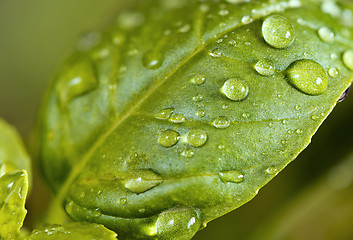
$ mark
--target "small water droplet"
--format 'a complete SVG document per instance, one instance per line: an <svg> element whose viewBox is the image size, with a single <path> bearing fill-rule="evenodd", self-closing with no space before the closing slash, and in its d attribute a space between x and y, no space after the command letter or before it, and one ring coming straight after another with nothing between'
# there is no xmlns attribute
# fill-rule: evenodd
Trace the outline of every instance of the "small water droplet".
<svg viewBox="0 0 353 240"><path fill-rule="evenodd" d="M218 58L222 56L222 52L221 49L217 48L212 49L209 53L209 55L213 57Z"/></svg>
<svg viewBox="0 0 353 240"><path fill-rule="evenodd" d="M197 112L196 111L196 115L200 117L203 117L207 114L203 111L201 110Z"/></svg>
<svg viewBox="0 0 353 240"><path fill-rule="evenodd" d="M157 69L162 66L164 59L164 55L159 51L148 51L150 52L146 52L143 56L143 65L148 68L151 69Z"/></svg>
<svg viewBox="0 0 353 240"><path fill-rule="evenodd" d="M181 153L181 155L187 158L192 158L193 157L195 153L190 149L184 149Z"/></svg>
<svg viewBox="0 0 353 240"><path fill-rule="evenodd" d="M282 140L281 143L282 145L286 145L288 143L287 140Z"/></svg>
<svg viewBox="0 0 353 240"><path fill-rule="evenodd" d="M224 150L225 149L225 145L221 144L219 144L218 147L219 150Z"/></svg>
<svg viewBox="0 0 353 240"><path fill-rule="evenodd" d="M226 128L230 126L230 123L227 118L228 117L222 116L218 117L212 122L212 124L213 126L217 128L222 129Z"/></svg>
<svg viewBox="0 0 353 240"><path fill-rule="evenodd" d="M328 83L328 77L326 72L324 68L318 63L314 61L304 59L306 60L299 60L290 65L287 70L286 75L290 84L294 87L306 94L311 95L318 95L322 94L326 91Z"/></svg>
<svg viewBox="0 0 353 240"><path fill-rule="evenodd" d="M161 111L157 113L156 118L159 119L165 120L169 119L172 114L174 110L174 108L165 108L167 109L162 109Z"/></svg>
<svg viewBox="0 0 353 240"><path fill-rule="evenodd" d="M334 40L335 35L334 34L329 28L325 27L321 27L320 29L319 27L318 33L319 37L324 41L329 43L334 41Z"/></svg>
<svg viewBox="0 0 353 240"><path fill-rule="evenodd" d="M245 118L247 118L251 115L248 113L244 113L241 115Z"/></svg>
<svg viewBox="0 0 353 240"><path fill-rule="evenodd" d="M295 110L299 111L301 109L299 105L296 105L295 108Z"/></svg>
<svg viewBox="0 0 353 240"><path fill-rule="evenodd" d="M265 41L271 46L275 48L280 48L278 49L286 48L291 46L295 39L295 34L293 25L292 25L288 19L282 16L278 15L273 15L268 17L267 17L263 23L262 28L262 33Z"/></svg>
<svg viewBox="0 0 353 240"><path fill-rule="evenodd" d="M171 129L164 131L160 136L158 140L159 143L164 147L171 147L175 145L179 141L180 137L179 133L173 130L169 130Z"/></svg>
<svg viewBox="0 0 353 240"><path fill-rule="evenodd" d="M316 114L315 114L311 116L312 120L318 120L319 118L320 117Z"/></svg>
<svg viewBox="0 0 353 240"><path fill-rule="evenodd" d="M273 123L269 123L269 127L271 128L275 125Z"/></svg>
<svg viewBox="0 0 353 240"><path fill-rule="evenodd" d="M227 16L229 13L229 11L225 9L223 9L219 11L219 15L222 16Z"/></svg>
<svg viewBox="0 0 353 240"><path fill-rule="evenodd" d="M302 134L303 132L303 130L301 129L297 129L296 132L298 134Z"/></svg>
<svg viewBox="0 0 353 240"><path fill-rule="evenodd" d="M248 95L249 90L247 85L241 81L235 78L231 78L226 81L223 86L220 90L228 99L235 101L241 101L245 99Z"/></svg>
<svg viewBox="0 0 353 240"><path fill-rule="evenodd" d="M343 57L343 62L347 68L353 71L353 50L348 50L344 52Z"/></svg>
<svg viewBox="0 0 353 240"><path fill-rule="evenodd" d="M175 114L177 115L173 115L170 119L171 122L178 123L182 123L186 121L186 119L184 115L182 114Z"/></svg>
<svg viewBox="0 0 353 240"><path fill-rule="evenodd" d="M243 16L241 20L242 23L245 24L251 23L253 20L250 16L246 15L247 16Z"/></svg>
<svg viewBox="0 0 353 240"><path fill-rule="evenodd" d="M57 93L60 99L61 104L65 105L72 100L77 97L93 90L98 87L98 82L93 71L91 64L85 61L84 62L80 62L76 64L67 72L61 77L60 77L57 90Z"/></svg>
<svg viewBox="0 0 353 240"><path fill-rule="evenodd" d="M182 33L186 33L190 31L191 27L189 24L186 24L184 25L178 29L178 32Z"/></svg>
<svg viewBox="0 0 353 240"><path fill-rule="evenodd" d="M339 72L337 68L333 67L334 68L330 68L328 73L330 74L328 75L334 78L338 76L339 74Z"/></svg>
<svg viewBox="0 0 353 240"><path fill-rule="evenodd" d="M289 134L293 134L294 133L293 130L288 130L287 133Z"/></svg>
<svg viewBox="0 0 353 240"><path fill-rule="evenodd" d="M206 78L205 76L201 74L197 74L196 76L191 79L191 82L198 86L202 85L204 82L205 84Z"/></svg>
<svg viewBox="0 0 353 240"><path fill-rule="evenodd" d="M276 167L272 166L268 168L265 170L268 174L274 175L278 173L278 169Z"/></svg>
<svg viewBox="0 0 353 240"><path fill-rule="evenodd" d="M193 101L197 102L201 102L203 100L203 96L200 94L198 94L192 98L193 100Z"/></svg>
<svg viewBox="0 0 353 240"><path fill-rule="evenodd" d="M101 216L102 214L100 210L98 209L100 208L97 208L92 211L92 215L97 218Z"/></svg>
<svg viewBox="0 0 353 240"><path fill-rule="evenodd" d="M198 129L196 130L192 130L188 133L187 138L189 144L194 147L200 147L204 145L207 141L207 133L203 130Z"/></svg>
<svg viewBox="0 0 353 240"><path fill-rule="evenodd" d="M231 170L229 171L223 171L219 172L219 177L222 182L225 183L229 182L234 183L240 183L244 181L244 176L241 171L235 170Z"/></svg>
<svg viewBox="0 0 353 240"><path fill-rule="evenodd" d="M261 75L266 76L270 76L274 74L275 72L275 70L273 62L270 60L265 59L258 61L255 65L255 70Z"/></svg>
<svg viewBox="0 0 353 240"><path fill-rule="evenodd" d="M287 125L288 121L287 123L287 120L283 120L282 123L283 125Z"/></svg>

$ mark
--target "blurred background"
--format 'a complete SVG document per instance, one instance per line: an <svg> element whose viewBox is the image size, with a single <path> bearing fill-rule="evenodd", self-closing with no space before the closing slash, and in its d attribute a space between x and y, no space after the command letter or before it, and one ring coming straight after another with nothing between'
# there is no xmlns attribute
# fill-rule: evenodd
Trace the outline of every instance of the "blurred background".
<svg viewBox="0 0 353 240"><path fill-rule="evenodd" d="M208 227L198 233L195 239L243 239L320 240L353 239L353 97L353 92L344 102L340 103L314 137L312 143L301 155L273 180L261 190L256 198L237 210L210 223ZM107 27L116 14L127 2L132 4L133 0L49 0L0 0L0 116L16 127L27 143L37 115L43 94L51 82L52 76L58 71L61 64L76 47L81 35ZM29 213L26 224L30 227L45 209L45 203L49 195L45 190L45 186L40 185L41 179L35 178L34 187L27 206Z"/></svg>

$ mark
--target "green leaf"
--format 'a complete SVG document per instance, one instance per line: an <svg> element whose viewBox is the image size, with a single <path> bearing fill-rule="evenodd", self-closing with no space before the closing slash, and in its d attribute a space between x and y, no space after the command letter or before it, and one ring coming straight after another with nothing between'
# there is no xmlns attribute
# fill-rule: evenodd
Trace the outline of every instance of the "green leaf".
<svg viewBox="0 0 353 240"><path fill-rule="evenodd" d="M18 134L15 129L10 126L4 121L0 118L0 176L1 176L8 172L19 169L25 169L30 175L30 160L28 155Z"/></svg>
<svg viewBox="0 0 353 240"><path fill-rule="evenodd" d="M116 233L112 232L101 225L91 223L87 223L81 222L83 223L70 223L62 226L60 225L50 225L34 230L31 235L25 238L25 240L70 240L74 239L87 240L95 240L99 239L104 240L116 240Z"/></svg>
<svg viewBox="0 0 353 240"><path fill-rule="evenodd" d="M40 136L40 157L45 176L57 194L56 203L60 206L64 202L66 212L75 220L101 223L117 232L125 239L189 239L210 221L239 207L253 198L261 188L298 155L309 143L316 130L331 111L342 94L352 83L351 48L353 42L351 18L347 15L338 14L323 1L269 1L195 1L151 1L141 1L135 8L121 12L115 26L104 35L102 42L88 52L75 54L58 76L43 107ZM338 1L335 10L350 11L343 1Z"/></svg>
<svg viewBox="0 0 353 240"><path fill-rule="evenodd" d="M20 232L20 228L21 228L27 212L25 208L25 203L28 190L28 178L26 170L18 170L9 172L0 177L0 239L18 239Z"/></svg>

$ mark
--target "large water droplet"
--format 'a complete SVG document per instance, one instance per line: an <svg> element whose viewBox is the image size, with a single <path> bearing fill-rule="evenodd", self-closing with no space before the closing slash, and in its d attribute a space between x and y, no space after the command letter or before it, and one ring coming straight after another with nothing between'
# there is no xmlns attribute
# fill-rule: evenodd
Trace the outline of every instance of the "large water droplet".
<svg viewBox="0 0 353 240"><path fill-rule="evenodd" d="M196 76L191 79L191 82L198 86L202 85L206 80L206 77L205 76L201 74L197 74Z"/></svg>
<svg viewBox="0 0 353 240"><path fill-rule="evenodd" d="M330 76L335 78L336 77L339 75L339 72L337 68L333 67L334 68L330 68L328 73L329 73Z"/></svg>
<svg viewBox="0 0 353 240"><path fill-rule="evenodd" d="M219 172L219 177L221 181L225 183L229 182L236 183L240 183L244 181L244 176L241 171L235 170L231 170L229 171L223 171Z"/></svg>
<svg viewBox="0 0 353 240"><path fill-rule="evenodd" d="M265 41L271 46L275 48L280 48L278 49L290 47L294 41L295 37L294 27L293 26L288 19L282 16L278 15L273 15L268 17L267 17L263 23L262 28L262 33Z"/></svg>
<svg viewBox="0 0 353 240"><path fill-rule="evenodd" d="M343 62L347 68L353 71L353 50L348 50L344 52L343 57Z"/></svg>
<svg viewBox="0 0 353 240"><path fill-rule="evenodd" d="M93 71L92 67L90 63L86 61L80 62L76 64L66 73L61 77L58 84L57 93L60 99L61 104L65 105L70 101L77 97L93 90L98 86L98 82Z"/></svg>
<svg viewBox="0 0 353 240"><path fill-rule="evenodd" d="M218 117L212 122L212 123L214 127L219 128L221 129L226 128L230 126L230 123L227 118L228 117L222 116Z"/></svg>
<svg viewBox="0 0 353 240"><path fill-rule="evenodd" d="M159 143L164 147L171 147L173 146L179 141L180 137L179 133L173 130L169 130L171 129L164 131L160 136L158 140Z"/></svg>
<svg viewBox="0 0 353 240"><path fill-rule="evenodd" d="M189 144L194 147L199 147L203 146L206 142L208 137L207 138L207 133L203 130L198 129L196 130L192 130L188 133L187 138Z"/></svg>
<svg viewBox="0 0 353 240"><path fill-rule="evenodd" d="M164 59L164 55L159 51L148 51L150 52L146 52L143 57L143 65L148 68L151 69L156 69L160 67L163 63Z"/></svg>
<svg viewBox="0 0 353 240"><path fill-rule="evenodd" d="M194 209L185 207L180 207L178 208L174 208L170 210L165 211L158 215L156 223L156 227L158 239L191 239L195 234L199 230L201 223L200 219Z"/></svg>
<svg viewBox="0 0 353 240"><path fill-rule="evenodd" d="M323 41L328 42L333 42L335 36L334 34L329 28L325 27L321 27L320 29L319 27L318 34L319 36Z"/></svg>
<svg viewBox="0 0 353 240"><path fill-rule="evenodd" d="M154 180L146 179L141 178L143 177L137 177L139 178L129 179L124 181L124 184L126 188L135 193L141 193L151 189L155 187L161 183L162 181L158 179Z"/></svg>
<svg viewBox="0 0 353 240"><path fill-rule="evenodd" d="M328 77L326 72L324 68L318 63L314 61L310 60L298 60L289 66L286 73L289 83L296 88L304 93L311 95L318 95L324 93L327 88L328 82Z"/></svg>
<svg viewBox="0 0 353 240"><path fill-rule="evenodd" d="M255 65L255 70L260 74L264 76L270 76L274 74L275 72L274 63L270 60L265 59L258 61Z"/></svg>
<svg viewBox="0 0 353 240"><path fill-rule="evenodd" d="M232 78L226 81L223 86L220 90L228 99L235 101L240 101L246 98L248 94L249 90L247 85L238 79Z"/></svg>
<svg viewBox="0 0 353 240"><path fill-rule="evenodd" d="M168 109L163 109L159 112L157 113L156 118L160 119L165 120L169 119L174 110L174 108L166 108Z"/></svg>
<svg viewBox="0 0 353 240"><path fill-rule="evenodd" d="M177 115L173 115L170 119L171 122L178 123L182 123L186 121L186 119L184 115L182 114L175 114Z"/></svg>

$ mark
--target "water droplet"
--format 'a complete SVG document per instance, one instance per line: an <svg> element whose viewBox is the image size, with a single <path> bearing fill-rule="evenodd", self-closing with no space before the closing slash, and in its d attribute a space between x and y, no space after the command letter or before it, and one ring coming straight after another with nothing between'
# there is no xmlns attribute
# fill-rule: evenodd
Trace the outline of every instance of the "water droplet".
<svg viewBox="0 0 353 240"><path fill-rule="evenodd" d="M298 60L289 66L286 73L289 83L296 88L306 94L311 95L317 95L322 94L326 91L328 83L328 77L326 72L324 68L318 63L314 61L310 60Z"/></svg>
<svg viewBox="0 0 353 240"><path fill-rule="evenodd" d="M85 33L80 39L77 46L78 50L82 52L86 52L92 49L96 46L97 46L101 39L101 34L98 32L87 32L89 33Z"/></svg>
<svg viewBox="0 0 353 240"><path fill-rule="evenodd" d="M174 108L165 108L167 109L162 109L161 111L157 113L156 118L160 119L165 120L169 119L172 114L174 110Z"/></svg>
<svg viewBox="0 0 353 240"><path fill-rule="evenodd" d="M255 70L261 75L266 76L270 76L274 74L275 72L275 70L273 62L270 60L265 59L258 61L255 65Z"/></svg>
<svg viewBox="0 0 353 240"><path fill-rule="evenodd" d="M319 27L318 34L319 36L323 41L328 42L333 42L335 36L334 34L329 28L325 27L321 27L320 29Z"/></svg>
<svg viewBox="0 0 353 240"><path fill-rule="evenodd" d="M223 171L219 172L219 176L220 180L224 183L230 182L235 183L240 183L244 181L244 176L241 171L235 170L231 170L229 171Z"/></svg>
<svg viewBox="0 0 353 240"><path fill-rule="evenodd" d="M176 239L176 235L178 239L191 239L200 228L201 224L200 218L193 208L187 207L177 207L179 208L174 208L163 212L159 214L157 220L155 224L155 228L157 233L158 239Z"/></svg>
<svg viewBox="0 0 353 240"><path fill-rule="evenodd" d="M200 94L198 94L192 98L193 100L193 101L197 102L201 102L203 100L203 96Z"/></svg>
<svg viewBox="0 0 353 240"><path fill-rule="evenodd" d="M198 86L202 85L204 82L205 84L206 78L205 76L201 74L197 74L196 76L191 79L191 82Z"/></svg>
<svg viewBox="0 0 353 240"><path fill-rule="evenodd" d="M275 125L273 123L269 123L269 127L271 128Z"/></svg>
<svg viewBox="0 0 353 240"><path fill-rule="evenodd" d="M213 57L218 58L222 56L222 52L219 48L216 48L212 49L209 53L209 55Z"/></svg>
<svg viewBox="0 0 353 240"><path fill-rule="evenodd" d="M311 116L312 120L318 120L319 118L320 117L316 114L315 114Z"/></svg>
<svg viewBox="0 0 353 240"><path fill-rule="evenodd" d="M287 125L288 121L287 123L287 120L283 120L282 123L283 125Z"/></svg>
<svg viewBox="0 0 353 240"><path fill-rule="evenodd" d="M98 209L100 208L97 208L92 211L92 215L97 218L101 216L102 214L100 210Z"/></svg>
<svg viewBox="0 0 353 240"><path fill-rule="evenodd" d="M225 149L225 145L221 144L219 144L218 147L219 150L224 150Z"/></svg>
<svg viewBox="0 0 353 240"><path fill-rule="evenodd" d="M136 172L132 172L131 175L132 178L126 179L123 182L126 188L131 191L135 193L140 193L145 192L159 185L162 181L161 177L157 174L151 170L140 170L135 173ZM132 176L135 175L135 177Z"/></svg>
<svg viewBox="0 0 353 240"><path fill-rule="evenodd" d="M97 88L98 82L93 71L92 67L90 63L86 61L80 62L75 64L68 72L64 73L64 75L60 77L57 90L57 93L60 99L61 104L65 105L69 102L75 98L79 96L87 93Z"/></svg>
<svg viewBox="0 0 353 240"><path fill-rule="evenodd" d="M190 149L184 149L181 153L181 155L188 158L192 158L193 157L195 153Z"/></svg>
<svg viewBox="0 0 353 240"><path fill-rule="evenodd" d="M298 134L302 134L303 132L303 130L301 129L297 129L296 132Z"/></svg>
<svg viewBox="0 0 353 240"><path fill-rule="evenodd" d="M217 128L222 129L226 128L230 126L230 123L227 118L228 117L222 116L218 117L212 122L212 124L213 126Z"/></svg>
<svg viewBox="0 0 353 240"><path fill-rule="evenodd" d="M347 68L353 71L353 50L348 50L344 52L343 57L343 62Z"/></svg>
<svg viewBox="0 0 353 240"><path fill-rule="evenodd" d="M169 130L171 129L164 131L160 136L158 140L159 143L164 147L171 147L175 145L179 141L180 137L179 133L173 130Z"/></svg>
<svg viewBox="0 0 353 240"><path fill-rule="evenodd" d="M242 23L245 24L251 23L253 20L250 16L246 15L247 16L243 16L241 20Z"/></svg>
<svg viewBox="0 0 353 240"><path fill-rule="evenodd" d="M225 16L229 14L228 10L224 9L223 9L219 11L219 15L221 16Z"/></svg>
<svg viewBox="0 0 353 240"><path fill-rule="evenodd" d="M278 169L276 167L272 166L268 168L265 170L268 174L274 175L278 173Z"/></svg>
<svg viewBox="0 0 353 240"><path fill-rule="evenodd" d="M275 48L280 48L278 49L285 48L291 46L295 39L295 35L293 26L288 19L282 16L278 15L274 15L267 17L263 23L262 28L262 33L265 41L271 46Z"/></svg>
<svg viewBox="0 0 353 240"><path fill-rule="evenodd" d="M196 115L200 117L203 117L207 114L203 111L201 110L197 112L196 111Z"/></svg>
<svg viewBox="0 0 353 240"><path fill-rule="evenodd" d="M223 86L220 90L228 99L235 101L240 101L245 99L248 95L249 90L247 85L246 85L241 81L237 79L233 78L231 78L226 81Z"/></svg>
<svg viewBox="0 0 353 240"><path fill-rule="evenodd" d="M295 110L299 111L301 109L299 105L296 105L295 108Z"/></svg>
<svg viewBox="0 0 353 240"><path fill-rule="evenodd" d="M245 118L247 118L251 115L248 113L244 113L241 115Z"/></svg>
<svg viewBox="0 0 353 240"><path fill-rule="evenodd" d="M156 69L162 66L164 59L164 55L159 51L148 51L150 52L146 52L143 57L143 65L148 68L151 69Z"/></svg>
<svg viewBox="0 0 353 240"><path fill-rule="evenodd" d="M204 145L206 143L207 139L207 133L203 130L198 129L196 130L192 130L188 133L187 138L189 144L194 147L200 147Z"/></svg>
<svg viewBox="0 0 353 240"><path fill-rule="evenodd" d="M328 73L330 74L328 75L334 78L338 76L339 74L339 72L337 68L330 68Z"/></svg>
<svg viewBox="0 0 353 240"><path fill-rule="evenodd" d="M178 29L178 32L182 33L186 33L190 31L191 27L189 24L186 24L184 25Z"/></svg>
<svg viewBox="0 0 353 240"><path fill-rule="evenodd" d="M282 140L281 143L282 145L286 145L288 143L287 140Z"/></svg>
<svg viewBox="0 0 353 240"><path fill-rule="evenodd" d="M186 121L186 119L184 115L182 114L175 114L177 115L173 115L170 119L171 122L178 123L182 123Z"/></svg>

